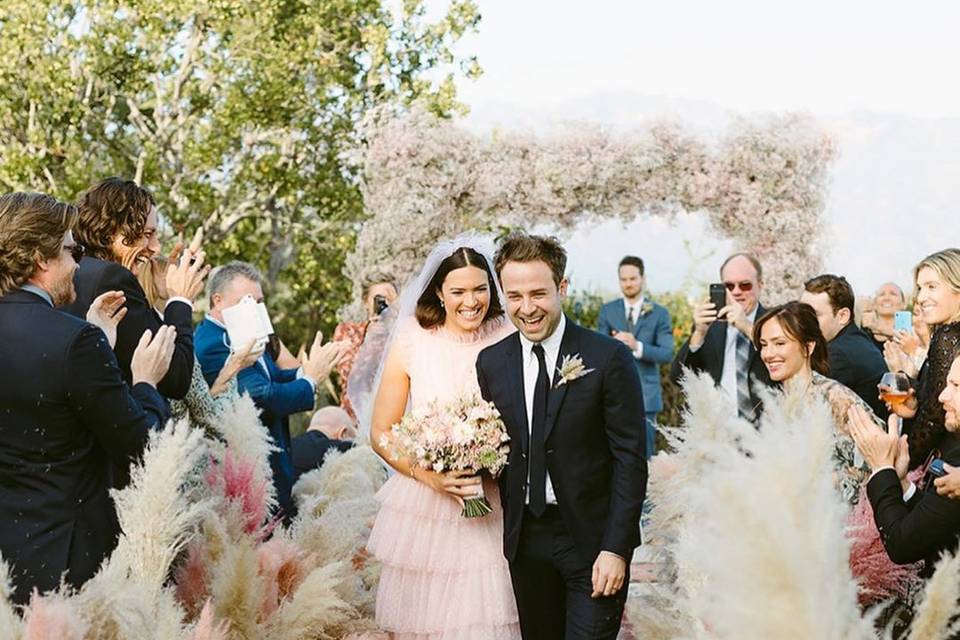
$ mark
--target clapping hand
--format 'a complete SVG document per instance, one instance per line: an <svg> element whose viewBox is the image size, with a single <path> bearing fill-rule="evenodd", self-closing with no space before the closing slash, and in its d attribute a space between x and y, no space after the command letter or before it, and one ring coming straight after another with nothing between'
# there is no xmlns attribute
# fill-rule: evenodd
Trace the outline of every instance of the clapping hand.
<svg viewBox="0 0 960 640"><path fill-rule="evenodd" d="M193 301L203 289L203 282L210 270L210 266L204 266L205 252L201 249L202 237L202 228L197 231L189 247L183 250L181 245L171 253L171 257L177 256L178 251L183 251L178 261L172 261L166 276L166 284L169 296L183 298Z"/></svg>
<svg viewBox="0 0 960 640"><path fill-rule="evenodd" d="M917 375L917 369L915 364L900 345L892 340L889 340L884 343L884 359L890 371L902 371L913 378Z"/></svg>
<svg viewBox="0 0 960 640"><path fill-rule="evenodd" d="M888 420L888 427L885 431L876 425L865 409L854 404L848 411L848 416L851 435L864 459L873 471L885 467L893 467L901 479L906 477L909 464L909 453L906 435L899 435L899 421L896 415L891 415Z"/></svg>
<svg viewBox="0 0 960 640"><path fill-rule="evenodd" d="M86 314L86 321L101 329L106 336L111 349L115 347L117 336L117 328L120 322L125 316L127 312L125 305L125 294L121 291L109 291L100 295L93 301Z"/></svg>
<svg viewBox="0 0 960 640"><path fill-rule="evenodd" d="M304 374L311 378L316 384L327 378L333 369L345 355L348 346L346 342L341 341L322 344L322 332L317 333L306 358L301 360Z"/></svg>
<svg viewBox="0 0 960 640"><path fill-rule="evenodd" d="M174 351L176 336L176 328L170 325L162 325L154 337L149 329L144 332L132 357L131 364L131 375L133 384L144 382L155 387L167 373Z"/></svg>

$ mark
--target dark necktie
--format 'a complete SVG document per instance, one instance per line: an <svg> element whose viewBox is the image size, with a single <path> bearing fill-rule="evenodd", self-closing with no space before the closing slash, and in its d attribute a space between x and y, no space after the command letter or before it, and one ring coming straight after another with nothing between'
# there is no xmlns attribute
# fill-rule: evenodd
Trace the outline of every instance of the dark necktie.
<svg viewBox="0 0 960 640"><path fill-rule="evenodd" d="M531 433L529 453L529 508L533 515L539 517L544 513L546 506L545 430L547 401L549 386L549 378L545 361L544 348L539 344L535 344L532 349L538 360L539 370L534 392L533 400Z"/></svg>
<svg viewBox="0 0 960 640"><path fill-rule="evenodd" d="M627 320L627 328L628 332L632 334L634 330L635 326L635 322L634 311L633 307L630 307L628 311Z"/></svg>
<svg viewBox="0 0 960 640"><path fill-rule="evenodd" d="M749 361L751 346L749 339L737 329L736 348L737 405L738 409L738 415L746 420L753 421L755 417L754 404L750 396L749 381Z"/></svg>

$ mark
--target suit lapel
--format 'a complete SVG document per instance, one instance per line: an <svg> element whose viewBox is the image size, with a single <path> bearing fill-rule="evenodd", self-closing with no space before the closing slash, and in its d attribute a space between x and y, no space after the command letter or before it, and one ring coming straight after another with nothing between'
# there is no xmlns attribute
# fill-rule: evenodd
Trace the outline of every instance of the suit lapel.
<svg viewBox="0 0 960 640"><path fill-rule="evenodd" d="M528 423L526 408L526 401L523 376L523 355L518 331L512 335L506 354L507 360L506 372L508 388L512 391L512 406L514 410L513 421L519 429L522 451L526 452L528 448L530 427Z"/></svg>
<svg viewBox="0 0 960 640"><path fill-rule="evenodd" d="M568 391L570 383L558 386L559 378L559 368L565 355L573 355L577 353L579 348L579 340L577 334L577 326L567 317L565 329L558 354L551 387L548 394L548 405L547 409L544 442L548 440L555 425L560 409Z"/></svg>

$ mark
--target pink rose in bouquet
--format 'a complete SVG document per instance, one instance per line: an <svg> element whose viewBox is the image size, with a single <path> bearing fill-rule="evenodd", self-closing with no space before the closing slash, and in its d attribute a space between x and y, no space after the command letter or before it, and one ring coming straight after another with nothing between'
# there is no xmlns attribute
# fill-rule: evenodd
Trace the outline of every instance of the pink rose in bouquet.
<svg viewBox="0 0 960 640"><path fill-rule="evenodd" d="M509 437L499 413L493 404L482 399L479 394L471 394L447 403L434 402L411 411L398 423L391 427L393 458L398 459L404 457L409 458L415 465L438 472L469 470L475 472L487 471L492 477L497 477L507 463ZM477 517L491 513L491 507L481 491L478 496L464 500L463 517ZM385 435L382 442L384 447L391 446L390 441Z"/></svg>

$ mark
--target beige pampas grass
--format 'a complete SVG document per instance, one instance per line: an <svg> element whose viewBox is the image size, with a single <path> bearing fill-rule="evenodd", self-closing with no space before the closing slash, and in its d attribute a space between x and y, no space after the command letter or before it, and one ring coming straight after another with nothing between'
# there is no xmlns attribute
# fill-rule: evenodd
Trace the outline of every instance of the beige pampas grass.
<svg viewBox="0 0 960 640"><path fill-rule="evenodd" d="M264 588L259 573L259 566L257 554L252 542L246 538L226 544L213 570L210 591L215 617L219 620L227 620L230 626L228 637L234 640L252 640L270 637L262 633L259 625L261 608L264 596Z"/></svg>
<svg viewBox="0 0 960 640"><path fill-rule="evenodd" d="M269 462L269 454L277 448L269 432L260 420L260 412L248 394L244 393L240 398L225 409L220 420L214 427L219 431L237 459L255 461L261 478L267 479L267 505L272 508L276 506L276 493L272 480L272 472ZM218 457L222 458L222 450L217 450Z"/></svg>
<svg viewBox="0 0 960 640"><path fill-rule="evenodd" d="M189 639L190 640L228 640L229 623L225 621L215 624L213 609L208 599L203 607L198 621Z"/></svg>
<svg viewBox="0 0 960 640"><path fill-rule="evenodd" d="M382 485L386 479L386 472L381 461L369 446L360 444L345 452L334 451L328 454L322 467L303 475L292 490L300 511L305 510L320 513L331 501L371 497Z"/></svg>
<svg viewBox="0 0 960 640"><path fill-rule="evenodd" d="M338 596L337 587L345 580L345 567L340 562L313 569L291 599L284 602L271 620L266 637L277 640L333 640L342 638L350 631L349 624L356 616L352 607Z"/></svg>
<svg viewBox="0 0 960 640"><path fill-rule="evenodd" d="M958 602L960 598L960 554L948 554L943 556L937 564L934 574L925 585L921 601L915 613L908 636L908 640L943 640L953 637L960 629L960 620L956 620L960 613Z"/></svg>
<svg viewBox="0 0 960 640"><path fill-rule="evenodd" d="M11 598L13 592L9 566L1 557L0 559L0 640L18 640L22 631L22 620L12 605Z"/></svg>
<svg viewBox="0 0 960 640"><path fill-rule="evenodd" d="M191 428L186 420L176 423L170 422L161 432L152 432L141 463L131 468L131 482L127 488L112 492L122 530L117 547L108 562L107 572L117 571L156 591L162 588L174 560L188 540L194 528L213 505L209 500L191 500L189 482L194 481L206 453L202 430Z"/></svg>
<svg viewBox="0 0 960 640"><path fill-rule="evenodd" d="M871 623L860 616L857 601L857 587L850 572L848 544L843 532L847 509L834 488L832 473L833 426L827 406L789 393L784 397L768 397L760 431L737 445L749 449L750 456L728 452L727 458L701 468L701 475L686 494L691 512L680 535L676 554L703 580L701 587L688 592L690 611L718 638L776 638L780 640L816 638L873 639Z"/></svg>

